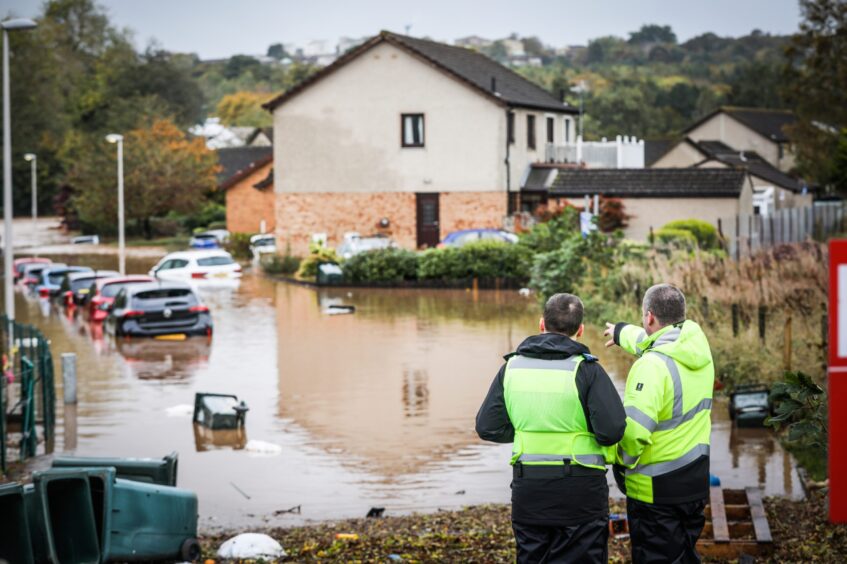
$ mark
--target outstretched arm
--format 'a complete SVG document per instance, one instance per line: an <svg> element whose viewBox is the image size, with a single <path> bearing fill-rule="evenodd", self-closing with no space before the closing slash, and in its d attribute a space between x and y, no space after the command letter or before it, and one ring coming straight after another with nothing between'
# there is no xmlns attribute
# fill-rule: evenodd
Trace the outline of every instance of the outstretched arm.
<svg viewBox="0 0 847 564"><path fill-rule="evenodd" d="M648 337L645 330L640 327L622 322L621 323L613 324L607 322L604 336L611 337L606 343L607 348L615 344L628 352L640 356L642 352L636 346Z"/></svg>

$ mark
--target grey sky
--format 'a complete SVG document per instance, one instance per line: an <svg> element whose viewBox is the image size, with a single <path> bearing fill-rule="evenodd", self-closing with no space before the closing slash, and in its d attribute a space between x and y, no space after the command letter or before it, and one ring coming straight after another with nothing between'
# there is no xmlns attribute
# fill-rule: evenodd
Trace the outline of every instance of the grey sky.
<svg viewBox="0 0 847 564"><path fill-rule="evenodd" d="M589 39L605 35L625 36L645 23L670 24L681 40L709 31L728 36L743 35L754 29L776 34L790 34L798 28L799 12L797 0L455 0L138 0L99 0L108 10L114 23L134 30L139 48L155 38L167 50L198 53L202 58L217 58L239 53L263 54L269 44L278 42L302 45L313 39L327 39L334 43L339 36L359 37L373 35L383 28L403 33L406 25L410 25L412 35L444 40L470 35L497 38L515 32L523 36L537 35L546 43L556 46L586 43ZM1 0L0 14L14 13L19 16L35 16L40 10L41 0Z"/></svg>

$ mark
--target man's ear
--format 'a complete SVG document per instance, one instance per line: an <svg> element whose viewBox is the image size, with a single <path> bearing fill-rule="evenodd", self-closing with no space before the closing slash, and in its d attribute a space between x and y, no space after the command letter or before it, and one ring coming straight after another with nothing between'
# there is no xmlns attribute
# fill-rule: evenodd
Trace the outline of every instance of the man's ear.
<svg viewBox="0 0 847 564"><path fill-rule="evenodd" d="M546 333L546 329L544 319L545 318L541 317L539 323L539 329L540 333Z"/></svg>
<svg viewBox="0 0 847 564"><path fill-rule="evenodd" d="M653 313L649 311L648 311L645 318L646 324L648 327L653 325L655 321L655 317Z"/></svg>
<svg viewBox="0 0 847 564"><path fill-rule="evenodd" d="M576 338L581 338L584 333L584 324L581 324L576 334L575 335Z"/></svg>

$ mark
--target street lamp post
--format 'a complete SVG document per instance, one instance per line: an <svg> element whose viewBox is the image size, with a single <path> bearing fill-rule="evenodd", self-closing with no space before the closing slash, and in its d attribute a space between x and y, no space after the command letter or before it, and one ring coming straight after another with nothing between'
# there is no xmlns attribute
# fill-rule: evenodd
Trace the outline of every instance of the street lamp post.
<svg viewBox="0 0 847 564"><path fill-rule="evenodd" d="M37 196L37 155L33 153L28 153L24 155L25 161L31 162L31 203L32 225L32 235L34 239L37 230L37 217L38 213Z"/></svg>
<svg viewBox="0 0 847 564"><path fill-rule="evenodd" d="M8 32L13 31L30 29L36 27L36 23L29 19L9 19L0 23L3 30L3 161L4 253L3 259L4 265L4 290L5 310L9 324L8 329L9 340L7 354L10 361L12 360L14 343L13 325L15 315L13 285L13 262L14 258L12 222L13 218L12 207L11 156L11 124L9 58L9 45Z"/></svg>
<svg viewBox="0 0 847 564"><path fill-rule="evenodd" d="M118 210L119 264L119 271L121 275L125 275L125 234L124 211L124 186L123 163L123 136L119 134L108 134L105 139L110 143L117 144L117 164L118 186Z"/></svg>

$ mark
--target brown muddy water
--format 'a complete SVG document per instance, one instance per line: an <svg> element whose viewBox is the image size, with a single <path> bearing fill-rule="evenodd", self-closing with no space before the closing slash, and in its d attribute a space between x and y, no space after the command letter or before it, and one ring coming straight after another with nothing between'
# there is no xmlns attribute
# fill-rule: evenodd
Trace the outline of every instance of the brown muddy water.
<svg viewBox="0 0 847 564"><path fill-rule="evenodd" d="M200 500L201 527L206 530L364 516L371 506L385 507L388 514L509 501L509 446L480 442L473 430L475 414L504 356L537 329L539 310L534 298L520 297L518 293L421 290L314 289L273 281L247 271L238 289L200 289L201 297L210 306L215 324L214 338L177 342L138 340L113 342L97 328L24 295L17 296L18 320L37 324L51 340L55 358L65 351L78 353L79 391L75 437L71 417L66 426L60 402L56 450L84 456L160 457L172 451L179 451L179 486L195 490ZM766 430L735 430L728 419L725 399L713 409L712 469L725 487L762 486L768 495L803 496L793 461ZM245 435L195 430L190 419L195 392L233 393L250 405ZM585 340L622 390L631 359L624 353L604 349L600 328L590 328ZM71 263L113 269L114 256L53 257ZM356 305L356 314L332 316L322 313L331 302ZM154 260L129 259L129 272L146 272ZM281 512L300 505L300 514Z"/></svg>

